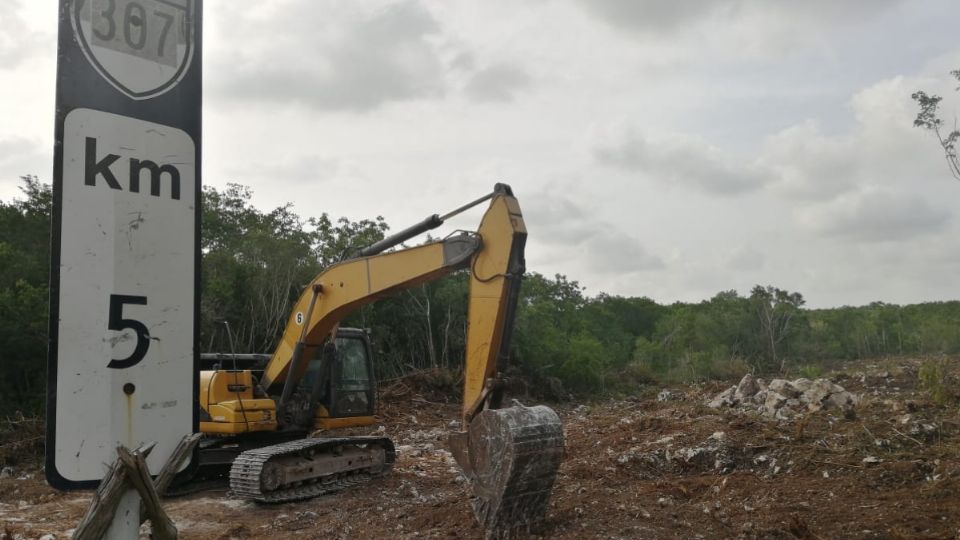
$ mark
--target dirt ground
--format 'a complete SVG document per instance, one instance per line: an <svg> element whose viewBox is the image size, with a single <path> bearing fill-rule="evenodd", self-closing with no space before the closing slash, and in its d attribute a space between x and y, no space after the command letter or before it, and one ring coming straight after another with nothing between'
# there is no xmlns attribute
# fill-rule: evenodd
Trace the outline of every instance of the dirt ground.
<svg viewBox="0 0 960 540"><path fill-rule="evenodd" d="M565 425L566 452L545 523L531 537L558 538L896 538L960 538L960 413L956 405L936 406L917 384L918 359L898 359L848 365L844 371L826 375L861 398L853 412L821 411L779 421L735 409L712 410L703 404L727 386L722 384L648 390L637 398L555 406ZM400 451L392 475L335 495L294 504L263 506L234 499L225 491L212 491L167 500L165 504L185 539L348 538L483 538L468 505L469 489L445 447L445 432L457 415L457 405L432 402L414 390L393 391L381 406L381 420ZM7 478L0 478L0 539L67 538L89 502L90 492L59 493L45 485L39 468L20 466Z"/></svg>

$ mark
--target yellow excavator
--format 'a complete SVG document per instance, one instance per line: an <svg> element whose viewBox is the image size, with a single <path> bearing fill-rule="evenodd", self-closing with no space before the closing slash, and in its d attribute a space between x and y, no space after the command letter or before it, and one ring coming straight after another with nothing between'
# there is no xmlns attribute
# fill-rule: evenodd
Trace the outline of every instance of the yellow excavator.
<svg viewBox="0 0 960 540"><path fill-rule="evenodd" d="M284 502L320 496L387 473L396 459L395 447L388 437L379 436L325 436L341 429L374 425L376 386L368 336L364 330L338 327L343 319L362 306L463 269L469 269L469 301L461 427L449 435L451 453L473 486L473 513L487 531L503 531L532 525L543 519L563 452L563 430L556 412L545 406L504 406L504 383L500 376L507 363L520 284L524 271L525 224L517 201L508 185L497 184L493 192L442 216L436 215L367 247L316 276L293 307L280 343L271 355L204 355L204 360L216 362L217 369L200 372L201 431L206 435L200 450L200 465L229 467L230 489L238 496L260 502ZM386 251L445 222L448 218L490 200L477 232L458 231L443 239L414 247Z"/></svg>

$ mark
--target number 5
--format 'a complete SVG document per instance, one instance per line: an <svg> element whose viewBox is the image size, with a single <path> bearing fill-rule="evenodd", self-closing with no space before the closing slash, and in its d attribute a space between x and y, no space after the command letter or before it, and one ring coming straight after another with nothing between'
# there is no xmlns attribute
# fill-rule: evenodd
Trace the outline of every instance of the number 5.
<svg viewBox="0 0 960 540"><path fill-rule="evenodd" d="M118 331L129 329L135 330L137 341L135 349L129 357L122 359L112 359L108 364L108 368L123 369L131 367L140 362L145 356L150 343L150 337L148 329L142 322L131 319L122 319L123 304L147 305L147 298L143 296L115 295L110 295L110 299L108 329Z"/></svg>

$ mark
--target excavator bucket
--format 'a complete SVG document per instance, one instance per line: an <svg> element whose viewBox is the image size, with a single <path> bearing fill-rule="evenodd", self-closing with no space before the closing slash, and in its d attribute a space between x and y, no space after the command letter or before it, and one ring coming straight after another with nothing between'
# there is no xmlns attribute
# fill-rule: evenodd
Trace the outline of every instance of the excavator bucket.
<svg viewBox="0 0 960 540"><path fill-rule="evenodd" d="M506 408L485 410L476 415L465 431L452 434L450 438L452 453L471 482L474 495L472 506L479 523L486 529L488 537L508 536L512 531L531 527L544 519L548 506L550 494L562 459L564 444L563 430L559 417L552 409L542 405L531 407L517 406Z"/></svg>

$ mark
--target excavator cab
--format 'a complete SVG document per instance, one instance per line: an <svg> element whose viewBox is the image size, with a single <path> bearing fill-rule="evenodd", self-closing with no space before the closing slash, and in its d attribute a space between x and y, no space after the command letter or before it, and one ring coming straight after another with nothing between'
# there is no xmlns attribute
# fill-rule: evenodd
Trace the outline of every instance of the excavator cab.
<svg viewBox="0 0 960 540"><path fill-rule="evenodd" d="M311 389L315 406L313 429L319 430L372 425L375 421L376 380L374 376L370 343L366 331L354 328L339 328L334 340L323 347L318 348L314 357L309 363L300 385L302 389Z"/></svg>
<svg viewBox="0 0 960 540"><path fill-rule="evenodd" d="M204 354L201 359L214 369L201 371L201 387L202 431L209 434L232 435L256 431L270 431L280 429L287 431L311 431L372 425L375 421L376 389L370 343L367 331L356 328L339 328L334 339L316 350L292 395L291 405L282 419L276 415L276 396L266 396L258 392L257 381L262 376L263 368L270 355L258 354Z"/></svg>

